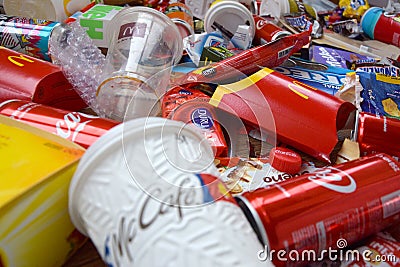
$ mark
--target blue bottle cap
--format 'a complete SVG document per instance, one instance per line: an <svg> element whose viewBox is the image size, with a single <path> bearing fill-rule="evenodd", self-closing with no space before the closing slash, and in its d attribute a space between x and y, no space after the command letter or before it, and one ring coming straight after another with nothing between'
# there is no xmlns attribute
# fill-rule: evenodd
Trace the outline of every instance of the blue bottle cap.
<svg viewBox="0 0 400 267"><path fill-rule="evenodd" d="M367 10L364 14L361 19L361 26L364 32L365 33L372 39L374 39L374 31L376 24L380 17L383 12L384 12L382 8L378 7L372 7Z"/></svg>

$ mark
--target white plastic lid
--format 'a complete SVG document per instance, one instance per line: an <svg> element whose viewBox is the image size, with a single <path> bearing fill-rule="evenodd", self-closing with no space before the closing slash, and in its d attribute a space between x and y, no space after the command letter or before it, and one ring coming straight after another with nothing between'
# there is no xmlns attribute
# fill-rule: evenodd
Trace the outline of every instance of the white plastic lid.
<svg viewBox="0 0 400 267"><path fill-rule="evenodd" d="M128 121L114 127L90 146L81 159L69 187L69 211L72 222L81 233L89 235L79 210L80 201L85 187L91 186L88 184L108 181L121 182L134 177L120 177L128 172L132 175L139 172L144 174L139 179L148 180L161 178L148 175L155 172L145 168L149 166L155 167L154 162L163 166L163 170L172 168L172 172L189 173L213 172L218 173L213 163L214 155L211 147L203 135L190 126L182 122L156 117L147 117ZM162 135L162 140L150 141ZM141 181L135 178L135 182L140 186ZM163 147L157 147L157 143L161 143ZM124 169L123 174L119 174L120 169ZM120 160L122 154L124 155L124 159ZM163 153L156 153L159 149ZM99 170L102 175L99 178Z"/></svg>
<svg viewBox="0 0 400 267"><path fill-rule="evenodd" d="M212 27L214 22L218 22L218 23L223 26L234 35L239 25L249 25L252 32L251 33L254 38L255 31L255 24L252 13L242 4L235 1L227 0L225 1L217 2L212 5L205 15L204 24L205 31L209 33L215 31Z"/></svg>

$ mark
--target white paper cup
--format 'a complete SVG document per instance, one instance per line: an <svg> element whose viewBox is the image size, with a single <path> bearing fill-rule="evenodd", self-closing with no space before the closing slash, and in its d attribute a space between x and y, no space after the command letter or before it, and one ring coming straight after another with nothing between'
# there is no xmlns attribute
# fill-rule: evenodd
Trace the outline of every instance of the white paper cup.
<svg viewBox="0 0 400 267"><path fill-rule="evenodd" d="M77 229L91 238L104 261L110 266L159 266L190 267L259 266L269 266L257 259L258 252L262 247L250 225L239 208L226 193L221 181L203 173L217 174L217 170L212 163L213 159L212 149L200 134L183 123L160 118L143 118L129 121L114 128L104 135L88 149L81 161L70 185L69 208L72 221Z"/></svg>
<svg viewBox="0 0 400 267"><path fill-rule="evenodd" d="M107 117L117 120L122 121L124 117L127 105L131 99L137 95L136 90L141 90L140 96L144 94L148 100L157 99L162 96L166 89L166 86L147 84L149 78L156 74L159 75L156 80L163 81L169 81L169 72L165 70L178 63L182 55L183 49L183 45L180 33L173 21L164 14L151 8L135 6L123 9L113 17L107 29L106 33L110 42L105 64L102 81L98 88L97 95L97 101L105 112ZM143 107L143 114L137 114L137 118L155 114L149 114L147 109Z"/></svg>

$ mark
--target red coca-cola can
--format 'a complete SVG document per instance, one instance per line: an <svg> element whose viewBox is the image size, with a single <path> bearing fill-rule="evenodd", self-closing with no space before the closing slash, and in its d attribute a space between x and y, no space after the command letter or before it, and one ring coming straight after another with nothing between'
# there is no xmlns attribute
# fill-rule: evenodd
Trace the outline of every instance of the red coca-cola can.
<svg viewBox="0 0 400 267"><path fill-rule="evenodd" d="M72 141L82 146L82 147L87 148L97 140L102 135L115 126L119 124L118 122L79 112L72 112L54 108L32 102L21 100L8 100L0 104L0 114L26 123L46 131L54 133L64 138Z"/></svg>
<svg viewBox="0 0 400 267"><path fill-rule="evenodd" d="M334 166L322 168L315 172L303 175L295 179L277 184L270 187L246 193L236 198L261 240L269 250L279 254L279 258L273 255L269 258L278 266L290 266L321 259L327 255L328 250L344 249L348 245L353 244L372 234L376 233L389 226L400 222L400 164L388 155L381 153ZM298 255L302 255L305 257L293 258Z"/></svg>
<svg viewBox="0 0 400 267"><path fill-rule="evenodd" d="M381 152L389 154L393 156L400 157L400 145L399 141L400 137L400 120L387 117L364 112L360 112L358 118L358 122L356 125L356 134L357 142L359 143L361 155L375 154Z"/></svg>
<svg viewBox="0 0 400 267"><path fill-rule="evenodd" d="M268 43L276 40L285 36L291 35L291 33L282 29L271 21L266 18L257 15L253 15L255 22L256 27L255 36L253 41L255 45L260 45Z"/></svg>

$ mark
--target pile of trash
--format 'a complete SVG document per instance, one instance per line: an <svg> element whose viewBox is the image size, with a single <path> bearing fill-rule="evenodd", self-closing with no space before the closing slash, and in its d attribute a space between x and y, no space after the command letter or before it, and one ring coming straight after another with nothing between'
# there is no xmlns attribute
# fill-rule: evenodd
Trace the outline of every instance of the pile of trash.
<svg viewBox="0 0 400 267"><path fill-rule="evenodd" d="M399 1L347 0L215 0L193 1L163 0L119 1L115 0L25 1L0 0L0 168L7 175L0 187L0 229L0 266L61 266L89 236L106 266L379 266L398 266L400 262L400 69L400 5ZM44 259L37 256L51 249L56 251Z"/></svg>

